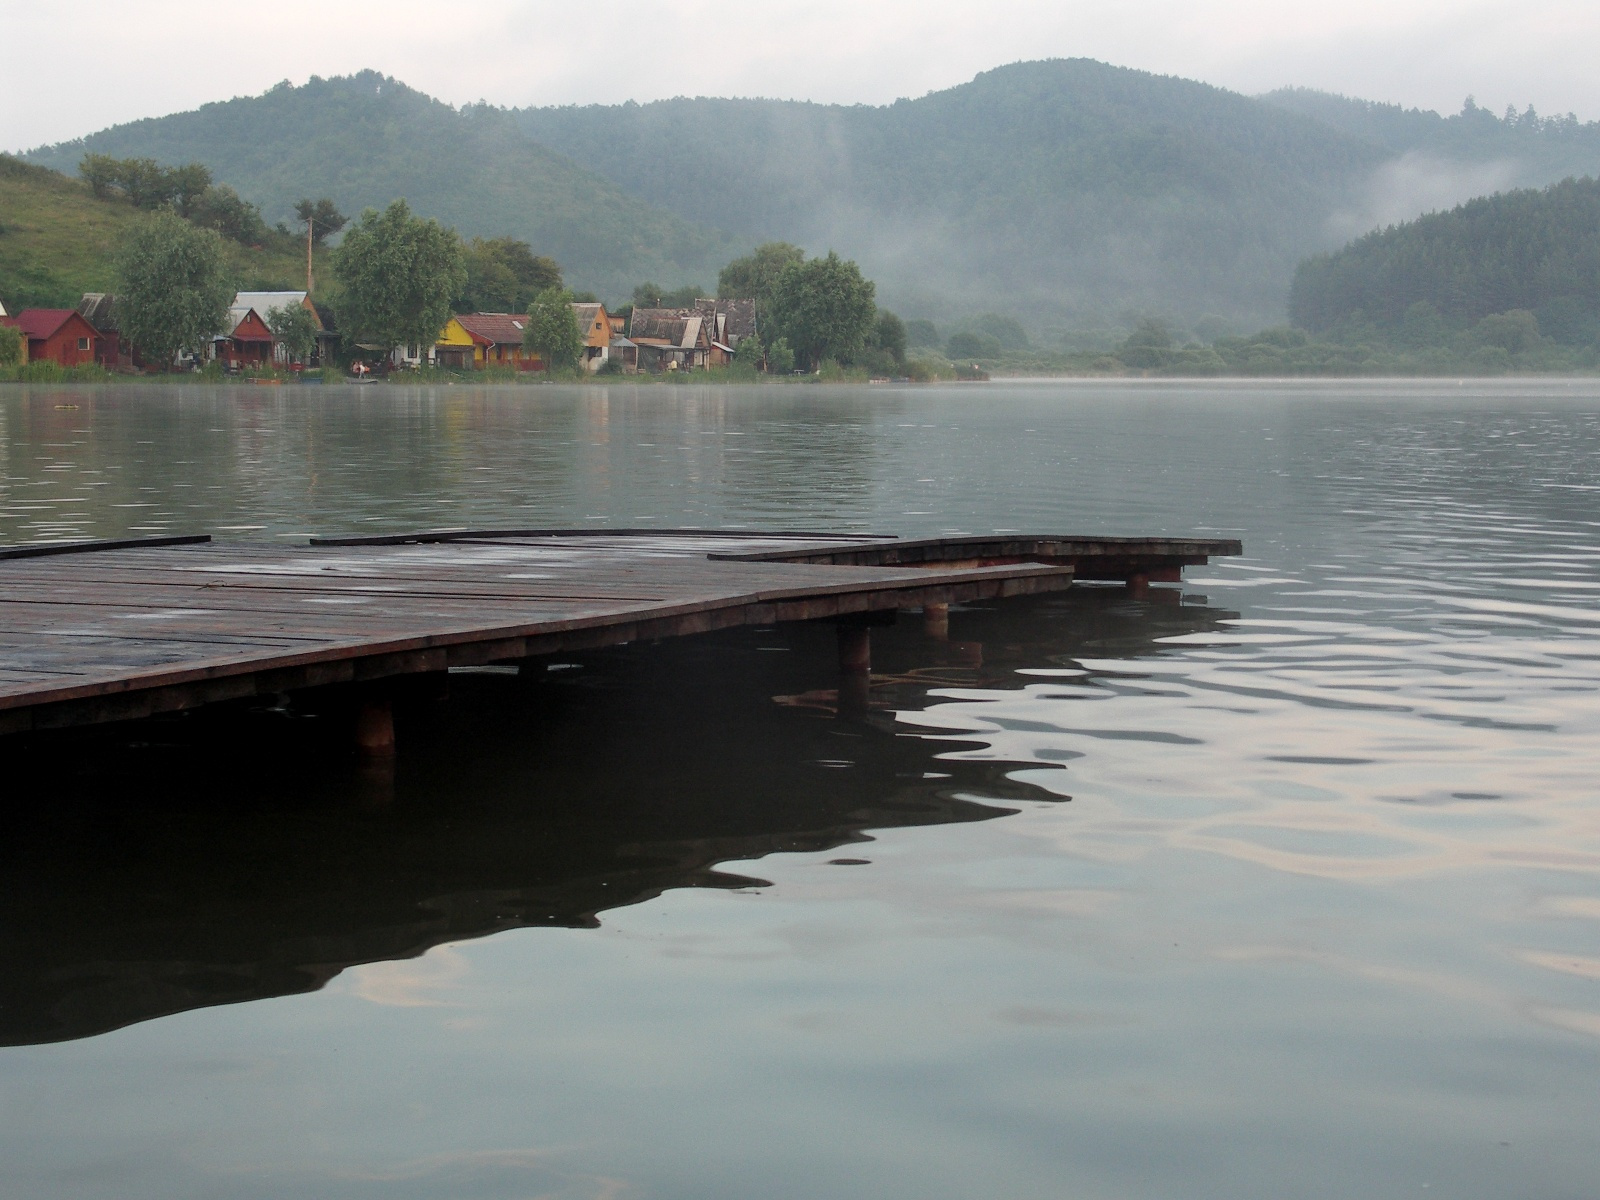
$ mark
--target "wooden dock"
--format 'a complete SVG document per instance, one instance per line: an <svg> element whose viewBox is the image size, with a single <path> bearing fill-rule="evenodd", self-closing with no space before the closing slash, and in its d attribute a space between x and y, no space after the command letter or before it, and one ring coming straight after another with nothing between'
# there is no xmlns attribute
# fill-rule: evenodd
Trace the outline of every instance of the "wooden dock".
<svg viewBox="0 0 1600 1200"><path fill-rule="evenodd" d="M0 548L0 735L136 718L227 701L341 685L360 685L378 697L386 681L458 667L519 662L554 653L783 621L832 620L841 626L841 665L847 672L867 670L867 627L903 609L923 609L933 630L950 604L1064 589L1076 578L1116 579L1138 589L1151 581L1176 581L1183 566L1241 552L1240 542L1224 540L992 536L909 541L868 535L636 530L478 530L316 540L304 547L214 542L202 536ZM366 748L382 750L393 729L357 733Z"/></svg>

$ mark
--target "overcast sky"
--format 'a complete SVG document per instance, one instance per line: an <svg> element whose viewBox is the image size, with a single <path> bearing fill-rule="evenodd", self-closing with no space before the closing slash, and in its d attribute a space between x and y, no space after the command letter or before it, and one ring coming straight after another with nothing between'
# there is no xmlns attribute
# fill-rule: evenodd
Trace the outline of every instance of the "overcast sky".
<svg viewBox="0 0 1600 1200"><path fill-rule="evenodd" d="M114 123L189 109L212 100L259 93L280 80L347 74L370 66L453 104L483 99L506 106L646 100L678 95L761 95L835 102L881 103L954 85L988 68L1023 59L1079 56L1202 80L1248 93L1294 84L1454 112L1468 93L1498 111L1508 103L1600 119L1600 3L1592 0L1025 0L986 4L909 0L685 0L644 4L629 0L582 4L567 0L275 0L245 7L198 0L81 0L67 7L32 0L0 0L4 68L0 72L0 147L18 149L79 136Z"/></svg>

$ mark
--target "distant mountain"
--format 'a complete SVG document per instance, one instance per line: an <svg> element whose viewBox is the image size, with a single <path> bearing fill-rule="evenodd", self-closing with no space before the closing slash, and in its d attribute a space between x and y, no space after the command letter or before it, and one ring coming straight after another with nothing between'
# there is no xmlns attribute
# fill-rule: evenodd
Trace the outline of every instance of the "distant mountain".
<svg viewBox="0 0 1600 1200"><path fill-rule="evenodd" d="M197 111L117 126L78 141L42 148L26 157L71 174L85 153L151 157L167 163L198 161L263 209L267 221L292 220L292 205L302 197L331 196L347 215L403 196L420 212L453 225L465 236L515 235L562 263L571 284L612 294L627 291L644 276L665 284L714 281L717 268L741 247L721 235L623 193L616 184L531 141L506 112L482 105L457 110L374 72L277 88L262 95L206 105Z"/></svg>
<svg viewBox="0 0 1600 1200"><path fill-rule="evenodd" d="M1300 115L1207 85L1079 60L1056 60L1001 67L955 88L877 108L754 100L676 99L652 104L524 109L515 118L534 139L616 181L630 193L683 215L754 238L780 238L857 257L891 302L913 316L943 317L987 308L1021 316L1027 323L1080 322L1135 309L1193 319L1211 311L1247 323L1281 319L1290 276L1301 257L1343 240L1329 224L1336 213L1357 203L1362 183L1391 155L1381 147Z"/></svg>
<svg viewBox="0 0 1600 1200"><path fill-rule="evenodd" d="M1255 99L1199 83L1080 60L1053 60L1000 67L960 86L880 107L698 98L613 106L456 110L373 73L311 83L120 127L29 156L70 172L85 151L203 163L278 221L298 197L329 194L348 212L400 196L470 235L514 234L562 262L573 282L619 300L639 281L712 284L720 264L757 241L779 239L857 259L879 285L880 300L904 315L953 322L987 311L1017 317L1034 332L1115 327L1147 314L1181 326L1246 329L1283 321L1296 264L1376 228L1510 186L1550 184L1568 174L1600 174L1600 126L1522 114L1507 121L1477 108L1449 117L1292 89Z"/></svg>

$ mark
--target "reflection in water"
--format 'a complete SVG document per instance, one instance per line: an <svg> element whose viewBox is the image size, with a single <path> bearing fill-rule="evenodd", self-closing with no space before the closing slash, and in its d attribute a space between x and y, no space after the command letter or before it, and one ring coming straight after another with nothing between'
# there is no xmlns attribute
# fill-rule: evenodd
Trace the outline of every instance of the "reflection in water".
<svg viewBox="0 0 1600 1200"><path fill-rule="evenodd" d="M14 747L37 761L78 760L79 771L54 783L49 806L8 809L0 848L0 1044L77 1038L183 1009L317 989L352 964L416 956L431 946L522 926L596 927L599 913L681 887L760 888L764 881L716 870L717 863L870 841L867 830L992 819L1052 793L1008 779L1006 762L946 762L953 744L898 733L888 709L919 709L936 686L1014 689L1026 678L1013 672L1097 649L1135 658L1152 652L1154 638L1212 630L1226 614L1208 608L1130 605L1112 590L958 612L965 643L927 643L912 623L877 631L873 709L863 722L834 719L831 626L790 626L593 654L531 678L500 672L453 675L448 699L402 713L403 755L393 778L364 777L341 757L338 723L278 709L179 718ZM970 666L976 645L988 647L982 667Z"/></svg>
<svg viewBox="0 0 1600 1200"><path fill-rule="evenodd" d="M0 541L203 528L260 538L444 524L812 526L924 535L1011 529L1240 536L1248 555L1190 572L1182 606L1101 593L952 614L949 643L924 641L915 619L876 635L870 711L838 720L830 630L757 633L599 655L531 682L500 675L453 676L449 701L402 713L403 754L392 776L362 776L335 749L334 718L291 711L164 722L80 742L0 813L0 1114L0 1193L119 1200L587 1196L911 1200L979 1195L1332 1200L1407 1196L1589 1198L1600 1170L1600 792L1600 386L1584 380L1338 384L1023 384L985 388L0 389Z"/></svg>

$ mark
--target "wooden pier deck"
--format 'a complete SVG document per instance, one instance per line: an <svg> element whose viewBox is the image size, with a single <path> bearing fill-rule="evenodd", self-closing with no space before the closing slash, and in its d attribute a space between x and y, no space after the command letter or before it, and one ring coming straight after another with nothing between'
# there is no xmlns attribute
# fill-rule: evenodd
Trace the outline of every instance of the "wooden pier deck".
<svg viewBox="0 0 1600 1200"><path fill-rule="evenodd" d="M1242 551L1236 540L991 537L909 541L876 536L628 530L484 530L316 540L304 547L168 538L0 549L0 734L144 717L218 702L344 684L371 684L400 677L742 625L826 619L862 625L876 614L1063 589L1079 578L1175 581L1182 566Z"/></svg>

